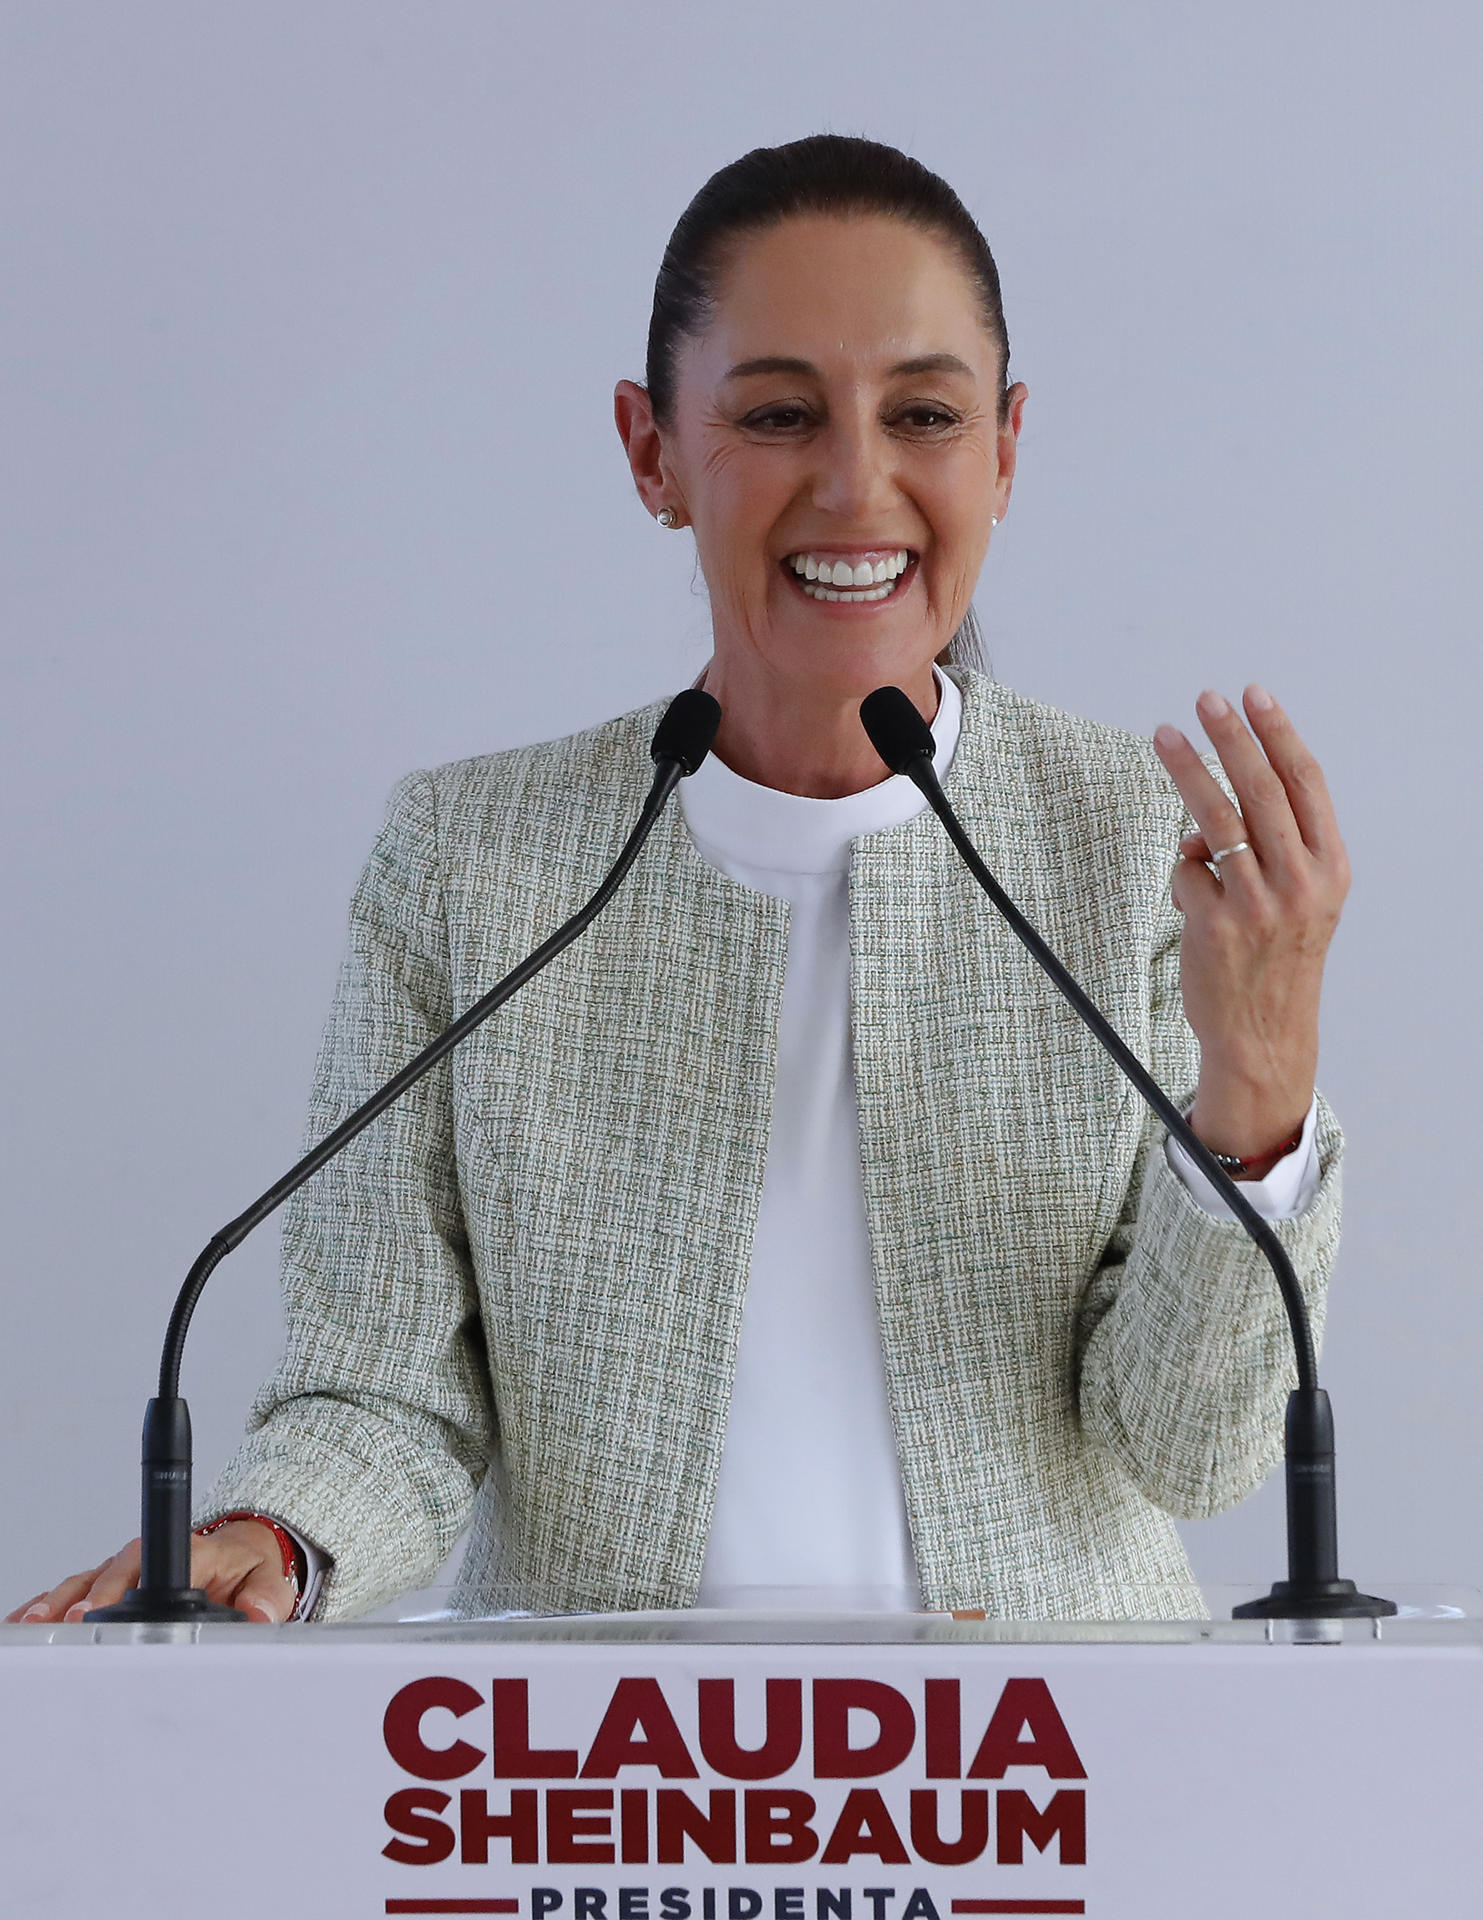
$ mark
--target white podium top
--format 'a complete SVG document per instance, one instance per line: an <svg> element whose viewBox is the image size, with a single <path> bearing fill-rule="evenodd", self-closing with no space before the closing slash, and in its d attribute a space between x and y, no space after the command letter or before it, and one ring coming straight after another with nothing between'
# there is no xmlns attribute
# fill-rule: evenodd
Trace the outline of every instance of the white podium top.
<svg viewBox="0 0 1483 1920"><path fill-rule="evenodd" d="M1312 1644L1356 1646L1483 1648L1483 1594L1471 1588L1409 1584L1384 1588L1399 1612L1380 1620L1269 1622L1231 1619L1232 1608L1266 1591L1254 1586L1212 1586L1204 1589L1211 1617L1195 1620L1028 1621L835 1605L826 1590L766 1591L766 1603L746 1608L537 1615L518 1611L468 1619L447 1607L451 1588L423 1589L360 1621L271 1627L248 1623L189 1627L0 1626L0 1661L28 1649L181 1645L305 1648L547 1643L740 1647L745 1646L1064 1647L1251 1647Z"/></svg>

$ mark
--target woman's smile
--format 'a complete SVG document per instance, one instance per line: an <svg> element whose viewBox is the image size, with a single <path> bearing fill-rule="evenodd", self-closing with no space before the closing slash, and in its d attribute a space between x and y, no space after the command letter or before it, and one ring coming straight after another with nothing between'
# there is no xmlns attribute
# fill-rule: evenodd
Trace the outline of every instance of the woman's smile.
<svg viewBox="0 0 1483 1920"><path fill-rule="evenodd" d="M916 555L906 548L841 549L834 546L797 550L779 563L790 587L816 604L848 608L876 608L905 596L916 573Z"/></svg>

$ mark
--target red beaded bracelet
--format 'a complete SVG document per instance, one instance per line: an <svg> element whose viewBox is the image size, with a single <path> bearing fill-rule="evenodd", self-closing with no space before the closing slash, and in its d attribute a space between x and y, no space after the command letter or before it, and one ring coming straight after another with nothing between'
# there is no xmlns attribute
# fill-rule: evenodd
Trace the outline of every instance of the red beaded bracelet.
<svg viewBox="0 0 1483 1920"><path fill-rule="evenodd" d="M281 1553L285 1581L292 1586L294 1595L293 1605L287 1619L296 1619L302 1594L299 1580L297 1551L291 1535L280 1525L267 1516L246 1510L237 1510L223 1515L195 1530L197 1537L209 1536L225 1525L235 1521L252 1521L268 1528L274 1535Z"/></svg>
<svg viewBox="0 0 1483 1920"><path fill-rule="evenodd" d="M1300 1124L1296 1131L1280 1145L1266 1153L1245 1157L1227 1154L1211 1150L1212 1156L1225 1172L1232 1175L1249 1172L1256 1165L1269 1160L1274 1163L1293 1151L1301 1143L1304 1125Z"/></svg>

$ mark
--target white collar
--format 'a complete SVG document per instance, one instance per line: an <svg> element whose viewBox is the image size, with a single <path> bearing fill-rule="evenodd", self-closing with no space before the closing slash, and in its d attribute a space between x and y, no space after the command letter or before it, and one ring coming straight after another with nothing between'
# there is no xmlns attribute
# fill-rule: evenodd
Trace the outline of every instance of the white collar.
<svg viewBox="0 0 1483 1920"><path fill-rule="evenodd" d="M831 800L799 796L750 782L727 766L712 753L695 775L682 782L680 796L685 821L699 850L715 864L742 862L748 867L781 873L816 873L848 870L852 841L905 823L925 808L925 799L906 775L891 776L860 792ZM961 724L962 697L951 677L933 668L939 691L938 711L931 727L935 743L934 768L943 779L956 748Z"/></svg>

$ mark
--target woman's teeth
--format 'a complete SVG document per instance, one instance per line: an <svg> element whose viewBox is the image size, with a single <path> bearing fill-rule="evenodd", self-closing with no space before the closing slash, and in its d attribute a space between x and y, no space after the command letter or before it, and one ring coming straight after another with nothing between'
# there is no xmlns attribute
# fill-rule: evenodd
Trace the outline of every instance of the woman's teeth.
<svg viewBox="0 0 1483 1920"><path fill-rule="evenodd" d="M908 551L903 549L886 558L858 561L800 552L789 556L786 563L797 575L803 591L811 597L828 601L874 601L884 599L894 591L897 580L911 560Z"/></svg>

